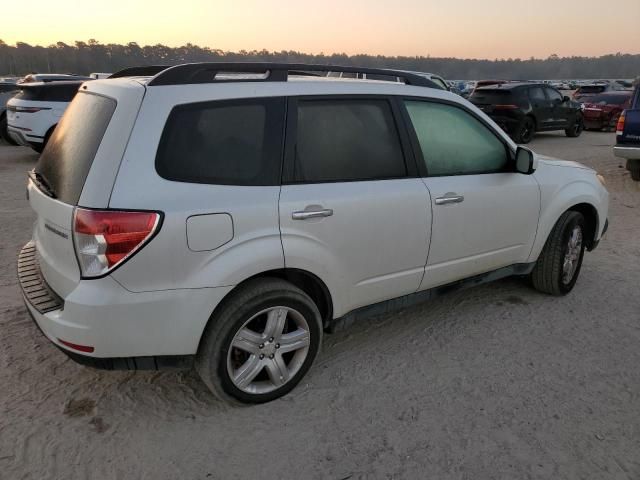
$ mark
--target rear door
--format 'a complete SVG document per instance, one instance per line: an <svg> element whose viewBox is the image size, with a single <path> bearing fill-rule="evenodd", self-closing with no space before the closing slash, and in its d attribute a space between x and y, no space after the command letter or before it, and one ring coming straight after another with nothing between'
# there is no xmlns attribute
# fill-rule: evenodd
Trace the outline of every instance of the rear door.
<svg viewBox="0 0 640 480"><path fill-rule="evenodd" d="M407 99L405 103L409 123L413 126L415 150L420 157L418 166L431 195L433 218L429 256L421 289L426 289L514 264L526 262L533 244L537 228L540 205L540 194L537 182L531 175L514 173L507 144L498 134L461 106L418 99Z"/></svg>
<svg viewBox="0 0 640 480"><path fill-rule="evenodd" d="M385 97L358 97L293 98L289 100L286 156L283 184L280 196L280 224L286 267L310 270L326 282L334 299L334 315L338 316L358 307L415 292L420 285L428 252L431 221L430 195L423 182L417 177L415 163L406 153L409 148L406 132L397 127L397 106Z"/></svg>

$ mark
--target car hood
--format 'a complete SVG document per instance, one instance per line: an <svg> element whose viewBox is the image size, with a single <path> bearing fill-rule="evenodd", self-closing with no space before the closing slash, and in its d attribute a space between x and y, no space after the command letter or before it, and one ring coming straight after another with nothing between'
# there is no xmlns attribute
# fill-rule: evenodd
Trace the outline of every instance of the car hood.
<svg viewBox="0 0 640 480"><path fill-rule="evenodd" d="M582 164L574 161L570 161L558 159L538 154L537 157L539 164L555 166L559 167L572 168L577 168L585 170L589 170L593 171L593 169Z"/></svg>

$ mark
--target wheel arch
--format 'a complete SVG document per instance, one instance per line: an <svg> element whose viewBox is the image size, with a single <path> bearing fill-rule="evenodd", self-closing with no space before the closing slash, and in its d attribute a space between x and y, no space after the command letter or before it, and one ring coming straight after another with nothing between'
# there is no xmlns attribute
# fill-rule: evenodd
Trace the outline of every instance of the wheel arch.
<svg viewBox="0 0 640 480"><path fill-rule="evenodd" d="M597 209L590 203L583 202L572 206L566 211L575 211L581 213L585 220L585 245L588 251L592 250L596 242L596 237L599 230L599 218Z"/></svg>

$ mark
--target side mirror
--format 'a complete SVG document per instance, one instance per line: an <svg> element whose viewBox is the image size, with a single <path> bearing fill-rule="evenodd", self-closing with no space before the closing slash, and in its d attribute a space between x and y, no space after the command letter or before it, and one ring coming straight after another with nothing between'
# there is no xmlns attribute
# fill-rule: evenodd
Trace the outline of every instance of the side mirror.
<svg viewBox="0 0 640 480"><path fill-rule="evenodd" d="M516 172L527 175L531 174L535 171L534 166L534 155L532 151L526 148L519 146L516 151L515 162L515 166Z"/></svg>
<svg viewBox="0 0 640 480"><path fill-rule="evenodd" d="M570 97L566 96L563 96L562 102L568 102L570 101Z"/></svg>

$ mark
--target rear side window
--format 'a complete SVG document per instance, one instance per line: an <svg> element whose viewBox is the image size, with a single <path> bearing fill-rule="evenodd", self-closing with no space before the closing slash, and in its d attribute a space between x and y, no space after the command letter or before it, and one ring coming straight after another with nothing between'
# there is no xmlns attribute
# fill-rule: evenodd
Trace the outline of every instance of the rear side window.
<svg viewBox="0 0 640 480"><path fill-rule="evenodd" d="M76 205L97 151L107 127L116 108L116 100L88 93L80 93L70 104L53 133L35 168L35 172L42 175L58 199L64 203Z"/></svg>
<svg viewBox="0 0 640 480"><path fill-rule="evenodd" d="M369 99L328 99L324 100L298 100L297 105L297 134L292 176L294 182L323 182L371 180L405 177L407 173L400 141L390 105L387 100Z"/></svg>
<svg viewBox="0 0 640 480"><path fill-rule="evenodd" d="M449 176L453 175L495 173L508 170L508 159L506 146L484 125L477 119L462 109L450 105L420 101L406 101L405 104L418 139L429 176Z"/></svg>
<svg viewBox="0 0 640 480"><path fill-rule="evenodd" d="M284 115L284 100L279 98L198 103L177 106L171 111L161 138L156 158L156 169L160 176L168 180L197 183L243 185L252 186L279 185Z"/></svg>

